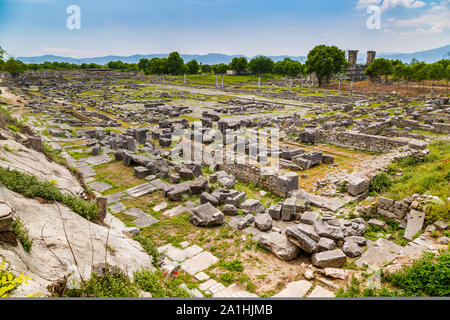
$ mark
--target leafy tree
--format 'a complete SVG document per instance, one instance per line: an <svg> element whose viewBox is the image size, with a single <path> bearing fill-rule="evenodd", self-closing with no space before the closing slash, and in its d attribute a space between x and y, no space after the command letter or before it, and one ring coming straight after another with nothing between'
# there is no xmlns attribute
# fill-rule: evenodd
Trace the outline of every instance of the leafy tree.
<svg viewBox="0 0 450 320"><path fill-rule="evenodd" d="M3 50L1 46L0 48L0 60L3 60L5 53L6 53L4 49Z"/></svg>
<svg viewBox="0 0 450 320"><path fill-rule="evenodd" d="M17 60L12 57L10 57L6 62L2 64L2 70L3 70L11 74L11 76L16 77L18 76L25 71L26 67L24 63L21 61Z"/></svg>
<svg viewBox="0 0 450 320"><path fill-rule="evenodd" d="M146 73L148 72L148 66L149 60L145 58L144 58L140 59L140 60L138 64L139 70L145 71L143 72Z"/></svg>
<svg viewBox="0 0 450 320"><path fill-rule="evenodd" d="M391 61L387 59L383 58L378 58L373 61L367 68L365 72L365 75L369 76L369 77L372 81L376 79L379 80L381 76L385 75L385 79L387 82L387 77L393 73L393 67Z"/></svg>
<svg viewBox="0 0 450 320"><path fill-rule="evenodd" d="M444 77L446 81L447 89L447 95L448 93L448 84L450 80L450 63L445 70L445 74Z"/></svg>
<svg viewBox="0 0 450 320"><path fill-rule="evenodd" d="M432 80L438 81L444 78L444 71L445 70L442 64L438 62L436 62L430 65L429 66L429 79Z"/></svg>
<svg viewBox="0 0 450 320"><path fill-rule="evenodd" d="M223 63L216 65L213 66L213 72L216 74L225 74L227 69L228 69L228 65L227 65Z"/></svg>
<svg viewBox="0 0 450 320"><path fill-rule="evenodd" d="M406 70L407 66L402 63L401 64L397 64L393 69L393 79L397 81L398 81L398 86L400 83L400 79L404 79L405 77Z"/></svg>
<svg viewBox="0 0 450 320"><path fill-rule="evenodd" d="M271 73L274 65L274 63L272 59L268 57L262 56L258 56L254 58L248 63L248 66L252 74L255 74L260 75L266 73Z"/></svg>
<svg viewBox="0 0 450 320"><path fill-rule="evenodd" d="M185 69L184 68L184 62L178 52L174 52L170 53L167 59L167 69L169 74L173 74L175 75L184 73Z"/></svg>
<svg viewBox="0 0 450 320"><path fill-rule="evenodd" d="M284 60L276 62L274 65L273 69L273 73L278 74L287 75L293 77L303 73L303 66L300 62L296 61L293 60L289 58L285 58Z"/></svg>
<svg viewBox="0 0 450 320"><path fill-rule="evenodd" d="M213 67L210 65L206 64L202 64L201 67L201 72L207 74L211 73L213 71Z"/></svg>
<svg viewBox="0 0 450 320"><path fill-rule="evenodd" d="M334 73L335 74L341 72L348 64L345 57L345 52L334 46L318 45L308 53L307 60L305 63L305 71L308 75L314 73L317 78L319 83L319 87L323 84L324 80L328 81Z"/></svg>
<svg viewBox="0 0 450 320"><path fill-rule="evenodd" d="M414 65L413 68L414 74L413 72L413 77L421 86L421 83L425 80L429 78L429 67L426 63L422 62L421 62Z"/></svg>
<svg viewBox="0 0 450 320"><path fill-rule="evenodd" d="M198 72L200 68L200 66L196 60L195 59L186 63L187 73L192 74L198 74Z"/></svg>
<svg viewBox="0 0 450 320"><path fill-rule="evenodd" d="M168 72L168 63L166 58L159 58L155 57L150 60L148 64L148 72L151 74L167 74Z"/></svg>
<svg viewBox="0 0 450 320"><path fill-rule="evenodd" d="M237 70L235 71L239 74L243 74L246 70L248 67L248 62L246 58L244 57L234 57L229 65L229 68L232 70Z"/></svg>

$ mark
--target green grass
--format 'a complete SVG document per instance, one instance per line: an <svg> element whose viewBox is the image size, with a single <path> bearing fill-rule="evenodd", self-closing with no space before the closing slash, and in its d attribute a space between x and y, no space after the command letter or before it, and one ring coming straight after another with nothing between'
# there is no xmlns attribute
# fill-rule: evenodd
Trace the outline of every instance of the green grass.
<svg viewBox="0 0 450 320"><path fill-rule="evenodd" d="M446 221L450 220L450 203L447 199L450 195L450 140L436 140L429 144L430 153L426 155L422 163L411 157L404 158L392 164L388 168L389 178L391 182L387 188L381 188L382 190L386 189L383 195L395 200L399 200L416 193L421 194L427 193L439 197L442 201L438 203L431 203L427 204L426 225L441 219ZM400 177L394 175L401 170L402 174ZM376 183L378 189L382 183ZM385 183L387 179L383 178Z"/></svg>
<svg viewBox="0 0 450 320"><path fill-rule="evenodd" d="M76 213L89 220L97 216L97 207L96 203L92 203L80 198L70 195L62 194L57 187L53 183L41 181L35 177L15 170L11 170L3 168L0 168L0 181L4 186L13 191L22 194L28 198L41 198L45 200L59 202L67 206Z"/></svg>

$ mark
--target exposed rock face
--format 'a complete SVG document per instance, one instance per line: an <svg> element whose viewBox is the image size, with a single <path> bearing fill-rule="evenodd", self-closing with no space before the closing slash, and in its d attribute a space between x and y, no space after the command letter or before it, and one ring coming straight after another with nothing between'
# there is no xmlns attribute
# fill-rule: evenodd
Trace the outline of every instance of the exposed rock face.
<svg viewBox="0 0 450 320"><path fill-rule="evenodd" d="M46 181L54 180L59 189L64 193L77 196L83 193L84 190L68 169L54 162L47 160L44 154L30 148L27 148L12 139L0 141L0 166L4 168L16 169L21 172L31 175L36 176L39 180ZM7 152L3 147L4 143L17 151L14 152ZM0 133L4 136L9 136L9 134L3 130L0 130Z"/></svg>
<svg viewBox="0 0 450 320"><path fill-rule="evenodd" d="M190 220L194 225L201 226L205 226L220 225L224 223L224 214L219 210L215 208L208 202L197 207L191 212L191 216Z"/></svg>
<svg viewBox="0 0 450 320"><path fill-rule="evenodd" d="M270 233L262 235L259 240L259 243L265 247L277 257L282 260L290 260L294 259L299 255L300 249L295 245L289 241L288 241L286 237L277 232L270 232Z"/></svg>
<svg viewBox="0 0 450 320"><path fill-rule="evenodd" d="M20 243L17 247L3 246L0 250L0 257L5 259L13 266L16 271L32 277L28 285L22 285L14 292L14 296L25 296L29 293L40 291L46 294L48 285L54 281L60 280L69 273L73 273L78 278L79 271L85 280L89 278L92 264L105 263L105 253L108 264L119 267L131 276L134 271L143 268L153 270L152 259L141 247L139 243L127 237L123 232L127 230L126 226L112 215L108 214L105 219L110 228L91 223L61 204L42 204L35 200L26 198L5 188L0 187L0 201L6 202L10 207L15 209L15 216L21 219L29 230L29 235L33 240L33 245L30 253L25 252ZM76 266L67 242L68 240L77 260L78 268ZM114 253L105 252L107 245L114 248ZM67 240L64 234L62 218L67 234Z"/></svg>

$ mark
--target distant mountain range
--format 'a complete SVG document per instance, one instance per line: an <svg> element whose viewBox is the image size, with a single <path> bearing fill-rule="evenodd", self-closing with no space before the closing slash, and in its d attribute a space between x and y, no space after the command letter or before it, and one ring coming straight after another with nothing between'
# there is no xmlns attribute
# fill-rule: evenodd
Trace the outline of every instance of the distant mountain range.
<svg viewBox="0 0 450 320"><path fill-rule="evenodd" d="M78 64L87 63L94 63L102 65L106 64L111 61L117 61L119 60L125 63L138 63L140 59L144 58L149 59L156 58L167 58L169 54L149 54L145 55L138 54L130 56L110 56L86 58L76 58L47 55L31 57L18 57L17 59L22 61L25 63L42 63L46 61L53 62L66 62ZM180 54L184 61L187 62L194 59L203 64L218 64L222 63L229 64L234 57L241 57L244 55L229 55L217 53L210 53L205 55L185 54ZM306 60L306 56L290 56L284 55L282 56L269 56L275 61L280 61L287 57L302 62ZM248 59L252 59L254 57L245 57Z"/></svg>
<svg viewBox="0 0 450 320"><path fill-rule="evenodd" d="M141 58L151 59L156 57L160 58L164 58L168 57L168 54L149 54L145 55L137 54L130 56L109 56L86 58L76 58L47 55L31 57L18 57L17 59L22 61L25 63L42 63L46 61L53 62L66 62L78 64L87 63L94 63L102 65L106 64L111 61L115 61L120 60L127 63L137 63ZM430 63L443 59L450 59L450 45L429 50L411 53L377 53L377 58L398 59L408 64L413 58ZM210 53L205 55L185 54L180 54L186 63L187 62L194 59L203 64L218 64L223 63L227 64L231 62L234 57L240 57L244 55L229 55L217 53ZM303 63L306 59L306 56L292 56L283 55L279 56L268 56L275 61L280 61L287 57L299 61ZM365 59L366 53L360 52L358 55L358 63L365 63ZM245 57L250 60L254 57Z"/></svg>

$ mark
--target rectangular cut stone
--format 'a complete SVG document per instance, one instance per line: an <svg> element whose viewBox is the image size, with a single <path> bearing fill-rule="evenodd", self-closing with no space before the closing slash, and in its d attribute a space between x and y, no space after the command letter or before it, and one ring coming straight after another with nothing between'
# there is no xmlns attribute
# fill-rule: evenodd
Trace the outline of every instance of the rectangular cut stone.
<svg viewBox="0 0 450 320"><path fill-rule="evenodd" d="M425 214L422 212L412 209L408 215L406 229L403 237L408 240L412 240L414 236L415 235L420 231L421 231L423 226Z"/></svg>
<svg viewBox="0 0 450 320"><path fill-rule="evenodd" d="M109 206L110 211L113 213L118 213L123 211L127 209L126 208L121 202L116 202L118 203L115 203Z"/></svg>
<svg viewBox="0 0 450 320"><path fill-rule="evenodd" d="M393 259L402 251L403 247L397 244L382 238L379 238L371 247L367 249L355 263L358 267L362 267L365 264L372 266L381 266L385 263L389 263Z"/></svg>
<svg viewBox="0 0 450 320"><path fill-rule="evenodd" d="M212 265L218 262L219 259L211 254L210 252L204 251L197 255L185 261L181 266L182 269L188 273L192 275L194 275L197 273L206 269Z"/></svg>
<svg viewBox="0 0 450 320"><path fill-rule="evenodd" d="M134 198L139 197L148 193L150 193L156 191L157 189L153 184L149 183L145 183L129 189L125 191L128 195Z"/></svg>
<svg viewBox="0 0 450 320"><path fill-rule="evenodd" d="M309 282L305 280L301 280L293 282L287 284L287 287L273 297L297 298L300 298L305 296L308 292L312 286L313 285Z"/></svg>

